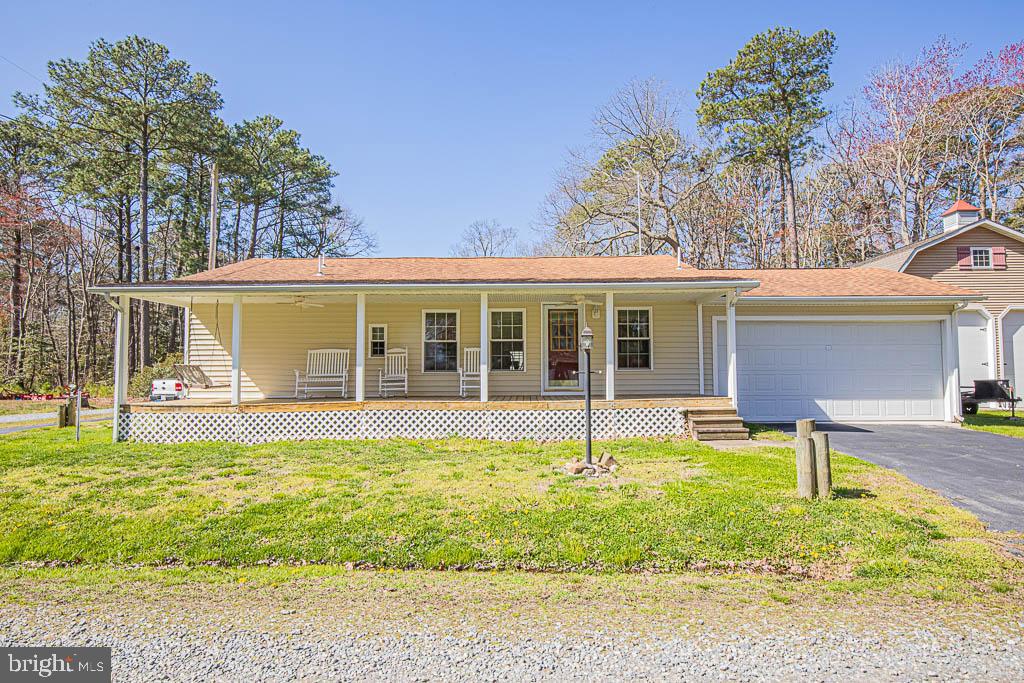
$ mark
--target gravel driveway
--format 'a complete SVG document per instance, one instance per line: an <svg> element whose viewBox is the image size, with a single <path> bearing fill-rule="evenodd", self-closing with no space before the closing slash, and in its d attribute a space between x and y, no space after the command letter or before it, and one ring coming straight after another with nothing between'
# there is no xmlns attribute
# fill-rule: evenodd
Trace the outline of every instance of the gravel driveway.
<svg viewBox="0 0 1024 683"><path fill-rule="evenodd" d="M173 622L157 610L146 616L98 618L95 611L73 613L58 621L48 606L0 613L0 645L31 644L112 645L115 681L231 681L324 680L470 681L657 680L837 680L850 681L905 680L958 680L1019 681L1024 675L1024 651L1021 647L1021 624L1000 630L956 630L926 625L895 630L880 628L868 633L837 628L807 628L754 624L738 633L705 632L702 619L674 634L651 635L643 632L602 633L574 626L572 613L565 613L564 634L507 636L476 632L453 634L437 633L428 628L368 634L359 629L335 628L323 618L315 625L285 609L276 628L267 631L244 621L233 628L204 622L202 616L185 624Z"/></svg>
<svg viewBox="0 0 1024 683"><path fill-rule="evenodd" d="M831 447L837 450L899 471L918 483L938 491L960 507L970 510L994 529L1002 531L1024 531L1024 440L1006 436L947 425L847 424L818 424L818 429L829 433ZM784 431L795 433L795 426L782 425Z"/></svg>

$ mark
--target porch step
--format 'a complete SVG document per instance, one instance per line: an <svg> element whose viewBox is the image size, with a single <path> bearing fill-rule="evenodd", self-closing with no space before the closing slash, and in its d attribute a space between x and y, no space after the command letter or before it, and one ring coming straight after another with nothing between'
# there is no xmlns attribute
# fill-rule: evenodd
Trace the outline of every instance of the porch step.
<svg viewBox="0 0 1024 683"><path fill-rule="evenodd" d="M687 421L691 437L698 441L721 440L744 440L749 438L749 431L743 424L742 420L733 408L714 407L693 409L687 411Z"/></svg>
<svg viewBox="0 0 1024 683"><path fill-rule="evenodd" d="M695 433L695 439L699 441L738 440L745 440L749 439L749 431L745 428L722 428L724 429L704 430Z"/></svg>

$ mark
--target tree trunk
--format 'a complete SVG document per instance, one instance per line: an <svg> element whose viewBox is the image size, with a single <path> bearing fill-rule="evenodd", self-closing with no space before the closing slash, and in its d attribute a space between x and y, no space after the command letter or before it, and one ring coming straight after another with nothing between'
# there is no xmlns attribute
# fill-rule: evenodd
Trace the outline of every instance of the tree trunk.
<svg viewBox="0 0 1024 683"><path fill-rule="evenodd" d="M277 258L283 257L283 249L285 225L285 202L286 180L286 174L282 172L278 205L278 225L275 249L275 254Z"/></svg>
<svg viewBox="0 0 1024 683"><path fill-rule="evenodd" d="M258 233L258 223L261 207L261 201L257 200L254 204L250 235L250 241L248 249L248 254L247 258L251 259L255 258Z"/></svg>
<svg viewBox="0 0 1024 683"><path fill-rule="evenodd" d="M782 159L785 175L786 219L787 249L787 265L791 268L800 268L798 234L796 215L796 202L791 159L787 156Z"/></svg>
<svg viewBox="0 0 1024 683"><path fill-rule="evenodd" d="M148 121L144 119L140 153L140 253L140 281L144 283L149 281L148 222L148 160L149 152ZM148 301L142 301L140 305L140 330L139 339L140 349L139 360L142 368L151 364L150 347L150 307Z"/></svg>
<svg viewBox="0 0 1024 683"><path fill-rule="evenodd" d="M235 213L235 217L233 229L232 242L233 258L232 262L238 262L240 255L240 246L239 242L240 234L240 227L242 212L242 203L240 200L236 202Z"/></svg>

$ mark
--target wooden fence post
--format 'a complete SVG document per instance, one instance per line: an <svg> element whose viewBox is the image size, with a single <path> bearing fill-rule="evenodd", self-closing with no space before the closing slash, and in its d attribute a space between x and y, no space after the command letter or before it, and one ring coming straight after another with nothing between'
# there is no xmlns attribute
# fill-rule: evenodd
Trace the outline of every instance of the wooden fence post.
<svg viewBox="0 0 1024 683"><path fill-rule="evenodd" d="M796 421L797 437L811 437L811 435L816 429L816 421L813 419L802 419Z"/></svg>
<svg viewBox="0 0 1024 683"><path fill-rule="evenodd" d="M800 498L811 499L815 496L816 491L815 460L815 444L811 437L797 436L796 443L797 494Z"/></svg>
<svg viewBox="0 0 1024 683"><path fill-rule="evenodd" d="M57 427L62 428L66 427L68 423L69 404L66 402L59 405L57 409Z"/></svg>
<svg viewBox="0 0 1024 683"><path fill-rule="evenodd" d="M817 490L817 495L823 498L830 497L832 489L832 481L830 459L830 451L829 436L827 433L815 431L812 435L812 439L815 447L815 466Z"/></svg>

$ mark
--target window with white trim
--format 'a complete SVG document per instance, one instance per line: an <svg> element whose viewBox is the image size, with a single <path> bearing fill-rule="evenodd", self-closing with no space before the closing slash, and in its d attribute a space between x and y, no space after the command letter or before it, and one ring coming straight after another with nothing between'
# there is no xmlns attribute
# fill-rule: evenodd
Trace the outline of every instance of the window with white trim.
<svg viewBox="0 0 1024 683"><path fill-rule="evenodd" d="M972 268L979 269L989 269L993 267L992 250L990 247L971 247L971 260Z"/></svg>
<svg viewBox="0 0 1024 683"><path fill-rule="evenodd" d="M458 368L458 311L423 311L423 372L456 372Z"/></svg>
<svg viewBox="0 0 1024 683"><path fill-rule="evenodd" d="M385 357L387 348L387 324L371 324L369 327L369 357L374 358L381 358Z"/></svg>
<svg viewBox="0 0 1024 683"><path fill-rule="evenodd" d="M490 371L525 371L525 311L520 309L513 310L490 310Z"/></svg>
<svg viewBox="0 0 1024 683"><path fill-rule="evenodd" d="M620 369L652 369L651 308L622 308L616 310L616 367Z"/></svg>

